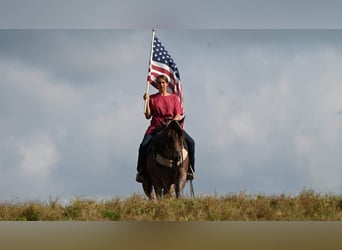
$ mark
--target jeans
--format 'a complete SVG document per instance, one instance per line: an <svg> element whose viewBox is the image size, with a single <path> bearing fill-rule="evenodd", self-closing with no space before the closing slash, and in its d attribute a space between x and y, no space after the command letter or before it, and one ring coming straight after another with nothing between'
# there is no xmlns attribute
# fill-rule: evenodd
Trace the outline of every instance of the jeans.
<svg viewBox="0 0 342 250"><path fill-rule="evenodd" d="M141 143L139 147L138 155L137 172L140 173L143 171L143 166L146 160L147 151L148 147L148 145L152 137L152 135L150 134L145 134Z"/></svg>
<svg viewBox="0 0 342 250"><path fill-rule="evenodd" d="M193 172L195 172L195 143L193 139L188 133L184 131L185 139L188 149L190 163L192 168Z"/></svg>

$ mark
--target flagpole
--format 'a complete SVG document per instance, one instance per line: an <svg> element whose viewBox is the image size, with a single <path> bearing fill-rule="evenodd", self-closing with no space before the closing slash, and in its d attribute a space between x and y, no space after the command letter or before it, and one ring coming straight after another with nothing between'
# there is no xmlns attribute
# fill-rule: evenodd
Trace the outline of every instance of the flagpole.
<svg viewBox="0 0 342 250"><path fill-rule="evenodd" d="M150 56L149 67L151 67L153 52L153 44L156 30L154 27L152 30L152 39L151 43ZM146 92L144 92L148 94L149 90L150 83L149 82L147 78ZM147 100L145 100L144 108L144 112L146 115L147 111ZM150 75L150 70L152 69L149 69L149 73Z"/></svg>

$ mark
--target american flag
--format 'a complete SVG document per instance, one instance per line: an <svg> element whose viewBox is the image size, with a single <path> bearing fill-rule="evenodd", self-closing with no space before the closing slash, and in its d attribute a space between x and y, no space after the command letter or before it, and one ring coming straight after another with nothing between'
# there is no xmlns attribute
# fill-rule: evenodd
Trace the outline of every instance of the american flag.
<svg viewBox="0 0 342 250"><path fill-rule="evenodd" d="M177 95L180 99L182 111L184 115L183 98L182 89L179 72L176 65L174 61L168 52L158 38L155 35L154 38L152 52L152 61L150 62L147 79L148 83L157 88L156 81L156 77L161 74L166 75L169 80L169 89L172 93Z"/></svg>

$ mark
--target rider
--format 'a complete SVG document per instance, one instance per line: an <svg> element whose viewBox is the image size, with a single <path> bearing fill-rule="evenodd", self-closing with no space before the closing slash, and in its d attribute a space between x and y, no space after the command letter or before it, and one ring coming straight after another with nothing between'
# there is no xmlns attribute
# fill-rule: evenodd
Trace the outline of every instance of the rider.
<svg viewBox="0 0 342 250"><path fill-rule="evenodd" d="M137 169L136 182L143 182L146 177L145 165L148 145L156 128L160 125L166 120L180 120L182 114L180 102L179 97L174 94L168 93L167 89L169 84L168 78L164 75L159 75L156 79L158 93L151 95L151 96L146 92L143 97L147 102L145 115L146 119L150 119L152 117L150 124L146 131L143 139L139 147L139 153L138 158ZM187 176L187 180L192 180L194 177L195 168L194 167L194 155L195 143L189 134L184 131L185 139L188 149L189 153L190 167Z"/></svg>

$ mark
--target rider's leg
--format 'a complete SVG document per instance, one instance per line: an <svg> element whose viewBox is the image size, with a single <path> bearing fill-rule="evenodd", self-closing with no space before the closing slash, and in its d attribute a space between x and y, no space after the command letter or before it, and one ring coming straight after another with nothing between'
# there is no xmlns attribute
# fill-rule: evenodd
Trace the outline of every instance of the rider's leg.
<svg viewBox="0 0 342 250"><path fill-rule="evenodd" d="M188 149L190 163L190 167L188 170L188 174L187 179L192 179L194 178L195 168L195 143L191 136L186 132L184 130L185 139Z"/></svg>
<svg viewBox="0 0 342 250"><path fill-rule="evenodd" d="M137 170L136 181L139 182L143 182L144 180L144 176L146 157L148 145L149 142L152 137L150 134L145 134L143 139L139 147L138 156Z"/></svg>

